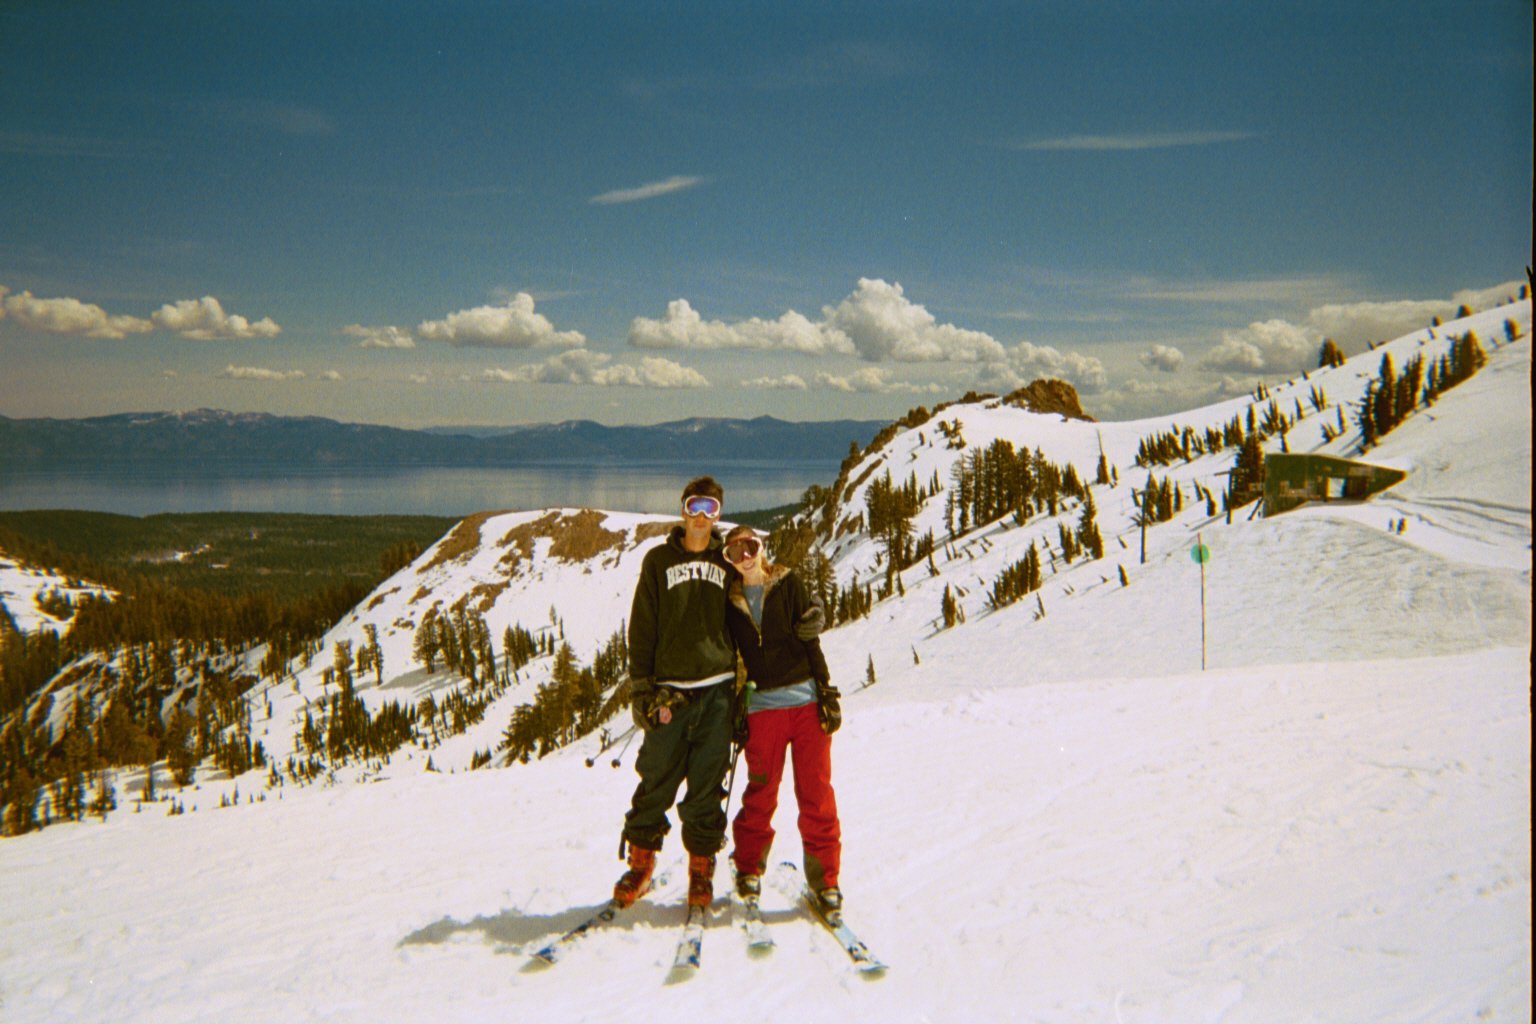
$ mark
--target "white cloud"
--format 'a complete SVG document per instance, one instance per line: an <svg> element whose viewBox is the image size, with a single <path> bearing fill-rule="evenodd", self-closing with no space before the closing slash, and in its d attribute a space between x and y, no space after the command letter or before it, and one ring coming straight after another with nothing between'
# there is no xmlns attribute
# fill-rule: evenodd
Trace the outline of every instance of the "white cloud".
<svg viewBox="0 0 1536 1024"><path fill-rule="evenodd" d="M1452 302L1457 306L1465 304L1475 311L1481 311L1503 304L1519 295L1529 282L1511 281L1491 288L1464 290L1453 293Z"/></svg>
<svg viewBox="0 0 1536 1024"><path fill-rule="evenodd" d="M646 200L694 188L705 183L708 179L698 176L674 176L663 180L642 185L634 188L615 190L591 197L589 203L599 205L612 205L629 203Z"/></svg>
<svg viewBox="0 0 1536 1024"><path fill-rule="evenodd" d="M370 327L352 323L341 329L341 334L360 339L357 347L372 349L411 349L416 347L416 341L409 329L393 326L384 326Z"/></svg>
<svg viewBox="0 0 1536 1024"><path fill-rule="evenodd" d="M482 380L500 383L564 384L608 387L683 388L697 388L710 386L708 380L695 370L659 357L643 357L638 365L612 363L613 356L584 349L579 349L558 354L539 364L524 365L511 370L489 369L482 374Z"/></svg>
<svg viewBox="0 0 1536 1024"><path fill-rule="evenodd" d="M1149 280L1133 281L1127 289L1128 296L1135 299L1203 304L1308 303L1339 294L1347 288L1340 280L1319 276L1228 281L1216 280L1171 283Z"/></svg>
<svg viewBox="0 0 1536 1024"><path fill-rule="evenodd" d="M919 385L903 381L894 381L889 378L889 371L878 367L865 367L846 375L835 375L823 372L815 375L815 386L820 389L832 390L845 393L906 394L945 394L949 389L940 384Z"/></svg>
<svg viewBox="0 0 1536 1024"><path fill-rule="evenodd" d="M531 295L520 292L510 298L505 305L477 307L452 313L442 320L422 322L417 329L417 335L428 340L442 341L457 347L479 347L524 349L557 347L576 348L585 345L586 339L580 332L556 330L548 319L535 311L535 302Z"/></svg>
<svg viewBox="0 0 1536 1024"><path fill-rule="evenodd" d="M846 335L811 321L800 313L791 310L771 321L753 318L734 324L717 321L705 321L685 298L670 301L661 319L634 318L629 329L629 344L637 348L722 350L727 349L782 350L814 355L829 354L854 354L853 344Z"/></svg>
<svg viewBox="0 0 1536 1024"><path fill-rule="evenodd" d="M210 295L196 300L184 300L164 305L151 316L154 324L163 329L172 331L192 340L238 340L275 337L281 333L281 327L269 318L253 322L243 316L226 313L219 301Z"/></svg>
<svg viewBox="0 0 1536 1024"><path fill-rule="evenodd" d="M1167 373L1176 372L1184 362L1184 355L1181 350L1176 347L1159 344L1155 344L1149 349L1141 353L1138 357L1139 362L1148 368Z"/></svg>
<svg viewBox="0 0 1536 1024"><path fill-rule="evenodd" d="M339 382L344 379L340 372L335 370L328 370L322 372L317 375L317 379L329 382Z"/></svg>
<svg viewBox="0 0 1536 1024"><path fill-rule="evenodd" d="M71 298L37 298L28 291L10 294L8 289L0 285L0 319L9 319L25 330L54 334L109 340L120 340L132 334L143 334L155 329L152 323L137 317L108 315L101 307Z"/></svg>
<svg viewBox="0 0 1536 1024"><path fill-rule="evenodd" d="M255 367L239 367L229 364L225 369L217 374L218 378L225 379L268 383L301 380L307 375L302 371L276 371L271 369Z"/></svg>
<svg viewBox="0 0 1536 1024"><path fill-rule="evenodd" d="M1007 352L1003 360L986 364L981 374L982 383L1010 390L1023 386L1036 379L1045 378L1061 379L1073 385L1076 390L1084 394L1102 391L1107 385L1107 373L1100 359L1073 352L1064 353L1050 346L1038 346L1024 340Z"/></svg>
<svg viewBox="0 0 1536 1024"><path fill-rule="evenodd" d="M823 307L821 321L815 321L791 309L773 321L754 318L734 323L705 320L684 298L671 301L661 319L638 317L631 322L628 342L636 348L715 350L735 349L796 352L809 355L854 355L868 362L999 362L1006 358L1002 345L985 333L940 323L922 306L907 299L901 286L876 279L860 279L857 288L837 305Z"/></svg>
<svg viewBox="0 0 1536 1024"><path fill-rule="evenodd" d="M1224 332L1221 343L1200 359L1200 367L1217 371L1290 373L1315 367L1323 338L1332 338L1346 353L1362 351L1368 343L1390 340L1429 326L1435 317L1448 320L1462 304L1476 310L1489 308L1518 293L1520 282L1511 282L1488 289L1458 291L1451 299L1340 303L1329 303L1313 307L1300 324L1278 318L1251 324L1244 330Z"/></svg>
<svg viewBox="0 0 1536 1024"><path fill-rule="evenodd" d="M1141 133L1106 135L1078 135L1033 141L1016 147L1024 150L1044 152L1075 151L1101 152L1112 151L1136 151L1210 145L1246 140L1258 137L1256 133L1244 131L1205 131L1201 132Z"/></svg>
<svg viewBox="0 0 1536 1024"><path fill-rule="evenodd" d="M809 386L805 379L795 374L787 374L780 377L763 377L741 381L741 386L746 388L768 390L794 390L801 391L808 390Z"/></svg>
<svg viewBox="0 0 1536 1024"><path fill-rule="evenodd" d="M988 334L939 323L923 306L906 299L902 286L877 279L860 279L857 288L837 306L824 308L825 326L841 332L850 338L859 356L867 361L933 362L940 361L971 362L996 362L1004 358L1004 348Z"/></svg>
<svg viewBox="0 0 1536 1024"><path fill-rule="evenodd" d="M1316 331L1279 319L1256 322L1241 330L1223 332L1221 343L1202 357L1199 364L1202 368L1230 372L1253 372L1288 373L1316 366L1320 342Z"/></svg>
<svg viewBox="0 0 1536 1024"><path fill-rule="evenodd" d="M1436 316L1446 318L1454 313L1457 304L1448 300L1404 300L1392 302L1363 302L1347 304L1326 304L1313 309L1308 313L1305 324L1315 339L1312 354L1315 358L1323 337L1330 337L1346 349L1361 349L1368 343L1393 339L1429 325Z"/></svg>

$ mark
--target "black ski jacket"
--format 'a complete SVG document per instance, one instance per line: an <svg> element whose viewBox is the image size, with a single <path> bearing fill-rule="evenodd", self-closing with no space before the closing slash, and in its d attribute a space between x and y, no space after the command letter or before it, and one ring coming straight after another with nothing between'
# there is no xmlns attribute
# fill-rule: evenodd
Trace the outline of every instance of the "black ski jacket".
<svg viewBox="0 0 1536 1024"><path fill-rule="evenodd" d="M746 601L742 581L739 574L730 583L727 622L747 670L747 677L760 690L771 690L813 679L824 685L830 681L830 674L818 639L803 641L795 637L794 624L814 601L802 580L786 567L774 565L765 583L761 630L756 624Z"/></svg>
<svg viewBox="0 0 1536 1024"><path fill-rule="evenodd" d="M723 538L713 530L707 551L692 553L683 548L684 526L674 527L665 542L646 552L633 600L628 629L630 675L633 680L649 679L657 683L685 683L735 673L735 650L725 623L726 588L735 572L723 558Z"/></svg>

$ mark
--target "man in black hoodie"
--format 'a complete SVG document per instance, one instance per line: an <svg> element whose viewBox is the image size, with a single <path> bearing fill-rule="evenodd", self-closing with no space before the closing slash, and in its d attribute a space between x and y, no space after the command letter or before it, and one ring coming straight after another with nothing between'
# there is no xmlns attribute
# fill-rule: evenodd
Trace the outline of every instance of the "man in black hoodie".
<svg viewBox="0 0 1536 1024"><path fill-rule="evenodd" d="M689 854L689 905L709 906L716 855L723 845L726 825L724 781L730 757L736 653L725 622L726 588L734 572L722 555L723 541L715 527L722 509L723 488L707 475L689 482L682 494L683 525L673 528L666 542L650 550L644 558L628 625L632 714L644 737L635 767L641 778L625 820L620 856L627 846L628 869L615 886L614 899L627 907L648 889L657 853L670 826L667 814L685 780L688 788L678 807L684 846Z"/></svg>

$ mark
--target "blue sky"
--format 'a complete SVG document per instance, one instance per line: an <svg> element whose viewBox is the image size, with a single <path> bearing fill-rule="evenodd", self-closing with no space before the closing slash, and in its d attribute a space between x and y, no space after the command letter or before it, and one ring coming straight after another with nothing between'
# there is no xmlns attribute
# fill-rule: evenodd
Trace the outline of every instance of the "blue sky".
<svg viewBox="0 0 1536 1024"><path fill-rule="evenodd" d="M1070 380L1101 419L1127 419L1201 405L1312 366L1323 336L1350 350L1513 293L1531 253L1531 2L797 4L3 2L0 14L0 416L24 417L217 407L410 426L592 420L641 424L692 415L886 419L975 390L1001 392L1046 375Z"/></svg>

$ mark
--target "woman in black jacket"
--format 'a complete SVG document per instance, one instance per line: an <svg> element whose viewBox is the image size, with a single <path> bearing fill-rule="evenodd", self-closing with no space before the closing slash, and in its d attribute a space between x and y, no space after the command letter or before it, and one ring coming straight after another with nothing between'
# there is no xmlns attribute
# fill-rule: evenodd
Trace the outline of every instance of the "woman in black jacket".
<svg viewBox="0 0 1536 1024"><path fill-rule="evenodd" d="M753 687L748 692L746 753L748 782L733 828L737 892L745 899L756 899L774 834L771 823L787 757L792 757L806 880L827 911L839 910L840 827L831 779L831 736L842 720L838 700L818 639L800 640L795 627L816 604L803 581L788 568L769 563L761 541L751 527L741 526L727 534L724 555L741 576L728 586L727 622Z"/></svg>

